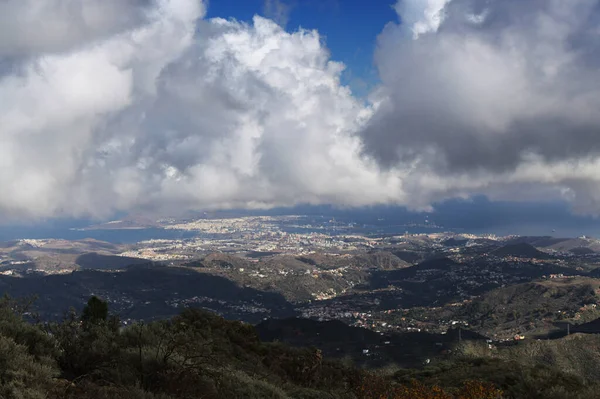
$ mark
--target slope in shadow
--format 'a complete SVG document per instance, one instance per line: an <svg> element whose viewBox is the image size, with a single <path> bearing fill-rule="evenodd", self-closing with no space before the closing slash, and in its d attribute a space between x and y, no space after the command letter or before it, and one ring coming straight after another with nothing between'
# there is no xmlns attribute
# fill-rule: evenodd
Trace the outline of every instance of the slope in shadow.
<svg viewBox="0 0 600 399"><path fill-rule="evenodd" d="M350 357L357 363L365 363L371 366L380 366L391 363L404 367L413 367L422 364L425 359L437 356L456 346L459 341L459 331L451 328L446 334L434 334L426 332L415 332L396 334L386 334L382 335L371 330L347 325L339 321L319 321L307 319L292 318L283 320L270 320L264 321L255 327L261 340L269 342L278 341L294 346L303 347L315 347L321 349L326 356L337 357ZM484 336L468 330L461 330L460 339L465 340L486 340Z"/></svg>
<svg viewBox="0 0 600 399"><path fill-rule="evenodd" d="M546 253L540 251L530 244L526 243L515 243L506 245L490 253L495 256L501 257L505 257L509 256L523 258L548 259L552 258L552 256Z"/></svg>
<svg viewBox="0 0 600 399"><path fill-rule="evenodd" d="M0 276L0 294L9 294L14 297L37 296L37 310L43 319L59 319L70 306L80 310L91 295L96 295L108 301L111 309L123 319L127 318L147 320L169 318L179 313L183 307L202 307L220 313L226 318L257 322L266 317L287 317L295 315L292 307L281 294L264 292L254 289L241 287L224 278L185 269L147 265L143 266L132 266L122 272L106 272L91 270L78 271L67 275L35 276L20 278Z"/></svg>
<svg viewBox="0 0 600 399"><path fill-rule="evenodd" d="M121 269L133 265L147 264L148 260L137 258L109 255L104 255L93 252L84 254L77 257L76 262L82 269L93 269L97 270L116 269Z"/></svg>

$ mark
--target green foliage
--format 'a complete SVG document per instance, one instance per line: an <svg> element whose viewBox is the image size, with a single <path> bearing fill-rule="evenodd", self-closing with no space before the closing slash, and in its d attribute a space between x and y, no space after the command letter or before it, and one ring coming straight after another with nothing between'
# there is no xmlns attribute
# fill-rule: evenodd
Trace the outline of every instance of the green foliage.
<svg viewBox="0 0 600 399"><path fill-rule="evenodd" d="M342 396L335 395L329 392L307 388L298 388L289 391L288 393L291 398L296 399L336 399Z"/></svg>
<svg viewBox="0 0 600 399"><path fill-rule="evenodd" d="M104 375L113 371L120 352L119 335L118 330L115 330L110 322L100 319L94 319L95 323L85 323L78 318L74 310L71 310L65 317L62 323L49 325L48 330L55 339L60 352L57 359L64 375L68 378L77 378L90 375Z"/></svg>
<svg viewBox="0 0 600 399"><path fill-rule="evenodd" d="M53 357L57 353L52 339L37 325L30 324L23 320L22 312L26 310L21 304L5 296L0 302L0 398L9 399L41 399L46 397L46 393L52 384L52 380L59 372Z"/></svg>
<svg viewBox="0 0 600 399"><path fill-rule="evenodd" d="M549 397L548 394L564 388L569 393L563 399L578 398L587 388L584 380L575 375L563 372L546 364L540 363L532 367L515 361L493 358L460 358L446 362L442 362L422 370L411 370L396 374L397 382L406 383L416 379L427 384L436 384L443 387L454 388L458 389L463 381L474 380L488 382L500 388L507 398L524 398L541 399Z"/></svg>
<svg viewBox="0 0 600 399"><path fill-rule="evenodd" d="M53 366L52 362L48 361L43 362L36 359L28 353L28 348L18 344L10 338L0 336L0 397L7 399L30 399L45 398L45 394L51 383L52 377L56 374L56 370Z"/></svg>
<svg viewBox="0 0 600 399"><path fill-rule="evenodd" d="M554 341L535 341L496 351L468 341L456 348L455 355L418 370L390 368L374 373L355 368L351 365L325 359L317 348L301 349L261 342L253 326L224 319L208 312L188 309L172 319L148 323L137 323L119 330L116 318L110 316L99 299L89 301L85 318L70 310L61 322L45 326L25 322L15 301L6 298L0 302L0 398L19 399L96 399L121 398L144 399L241 398L304 399L411 398L468 399L499 398L502 389L504 398L552 398L578 399L598 397L597 376L600 372L600 337L576 336Z"/></svg>
<svg viewBox="0 0 600 399"><path fill-rule="evenodd" d="M24 313L28 313L32 300L22 301L17 301L6 296L0 299L0 335L6 337L10 338L27 349L28 353L38 360L52 358L56 356L57 352L54 341L51 336L45 333L39 324L26 323L23 319Z"/></svg>
<svg viewBox="0 0 600 399"><path fill-rule="evenodd" d="M465 306L460 308L455 317L468 321L472 325L478 326L481 333L487 335L497 334L501 337L507 338L517 333L523 333L528 336L540 334L544 335L550 330L555 329L552 323L559 320L568 320L573 324L579 324L593 320L600 314L600 310L590 306L583 309L584 305L596 304L599 300L595 292L596 282L587 278L580 277L563 281L549 280L512 285L490 291Z"/></svg>
<svg viewBox="0 0 600 399"><path fill-rule="evenodd" d="M173 399L170 396L161 394L154 394L134 386L104 386L95 384L87 380L82 380L75 384L67 381L57 382L54 388L47 397L51 398L72 399Z"/></svg>
<svg viewBox="0 0 600 399"><path fill-rule="evenodd" d="M85 323L95 324L107 320L108 316L108 306L107 302L101 300L95 296L92 296L88 301L87 305L84 307L81 319Z"/></svg>
<svg viewBox="0 0 600 399"><path fill-rule="evenodd" d="M76 389L70 388L59 397L75 397L73 391L85 398L86 393L79 392L84 387L118 397L127 397L125 389L138 389L132 395L145 392L170 398L197 398L200 391L205 398L247 397L252 398L289 398L287 391L305 387L318 391L323 389L342 392L346 390L345 376L348 369L336 363L324 361L319 350L293 349L279 345L261 343L253 326L228 320L204 311L188 309L172 319L150 323L137 323L121 330L112 328L110 318L96 318L94 323L85 323L72 311L59 323L49 326L49 330L54 338L59 349L58 361L64 376L76 384Z"/></svg>
<svg viewBox="0 0 600 399"><path fill-rule="evenodd" d="M219 391L219 396L225 398L265 399L291 399L282 389L263 380L257 379L243 373L233 371L235 372L228 373L228 377L222 381Z"/></svg>

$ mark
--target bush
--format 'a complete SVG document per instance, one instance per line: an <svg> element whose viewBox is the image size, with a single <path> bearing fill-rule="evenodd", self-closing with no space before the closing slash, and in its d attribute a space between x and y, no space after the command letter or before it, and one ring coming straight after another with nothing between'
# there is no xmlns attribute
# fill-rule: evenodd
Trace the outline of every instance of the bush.
<svg viewBox="0 0 600 399"><path fill-rule="evenodd" d="M0 398L7 399L44 399L52 384L52 378L58 374L53 362L49 360L42 361L37 359L30 354L26 346L17 344L13 339L4 336L0 336Z"/></svg>
<svg viewBox="0 0 600 399"><path fill-rule="evenodd" d="M222 398L267 399L290 399L290 397L281 389L262 380L253 378L241 372L231 372L223 380L219 389L219 397Z"/></svg>

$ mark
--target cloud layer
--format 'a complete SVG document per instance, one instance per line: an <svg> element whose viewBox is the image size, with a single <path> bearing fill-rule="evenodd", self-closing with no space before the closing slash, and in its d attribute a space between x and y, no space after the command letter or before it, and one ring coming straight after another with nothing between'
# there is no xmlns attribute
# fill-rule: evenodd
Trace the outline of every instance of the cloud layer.
<svg viewBox="0 0 600 399"><path fill-rule="evenodd" d="M390 25L380 34L376 60L382 81L380 107L360 136L364 139L365 151L387 169L411 167L410 175L403 180L405 187L410 186L413 199L425 203L451 197L482 193L507 199L561 197L569 199L578 211L596 213L600 210L600 115L596 110L600 104L599 31L600 6L597 0L550 1L488 0L418 1L400 2L396 9L409 17L404 25Z"/></svg>
<svg viewBox="0 0 600 399"><path fill-rule="evenodd" d="M517 0L404 0L395 5L403 24L389 24L380 35L376 60L382 83L365 105L339 82L344 66L332 60L317 31L288 32L271 20L259 17L247 24L225 19L204 20L205 6L200 0L8 0L0 3L0 212L3 217L36 218L59 216L107 216L117 211L148 211L171 213L189 209L284 206L302 203L354 206L391 203L422 209L442 199L483 193L495 198L536 199L557 196L571 200L578 210L594 213L600 211L600 133L598 58L598 2L590 0L550 0L525 2ZM31 21L41 21L35 30L28 29Z"/></svg>
<svg viewBox="0 0 600 399"><path fill-rule="evenodd" d="M361 160L359 138L353 135L368 118L371 110L362 106L338 80L344 65L331 61L316 31L286 32L274 22L257 16L250 25L223 19L203 20L204 5L196 0L172 0L113 2L86 1L76 8L74 3L45 0L43 9L56 9L52 24L42 26L37 38L7 41L2 49L6 67L0 80L0 120L2 145L0 149L0 208L4 214L17 217L82 216L105 216L117 211L145 210L169 212L193 209L290 205L297 203L329 203L355 205L395 201L402 196L397 175L380 172L376 164ZM8 3L14 15L30 17L30 4ZM4 26L8 37L18 37L20 25ZM111 19L115 12L122 16L127 26ZM69 14L81 16L76 24Z"/></svg>

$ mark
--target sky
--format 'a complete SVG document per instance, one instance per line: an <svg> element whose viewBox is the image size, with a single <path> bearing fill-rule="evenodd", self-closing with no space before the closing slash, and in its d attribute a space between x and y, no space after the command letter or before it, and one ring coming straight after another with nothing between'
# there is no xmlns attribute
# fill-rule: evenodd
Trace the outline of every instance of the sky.
<svg viewBox="0 0 600 399"><path fill-rule="evenodd" d="M207 18L228 16L241 21L250 22L255 14L262 15L271 18L289 31L301 29L317 30L333 59L344 63L346 68L342 75L342 83L350 86L356 96L367 96L378 82L377 72L373 60L377 37L387 23L400 21L393 7L395 3L389 0L375 0L368 2L361 0L251 0L244 1L234 0L213 0L207 11Z"/></svg>
<svg viewBox="0 0 600 399"><path fill-rule="evenodd" d="M0 5L0 219L7 223L63 218L98 219L134 212L168 216L189 210L258 209L304 205L355 208L393 206L417 212L434 211L441 203L483 197L492 203L563 204L574 217L594 218L600 214L600 50L600 0L398 0L382 1L244 0L3 0Z"/></svg>

